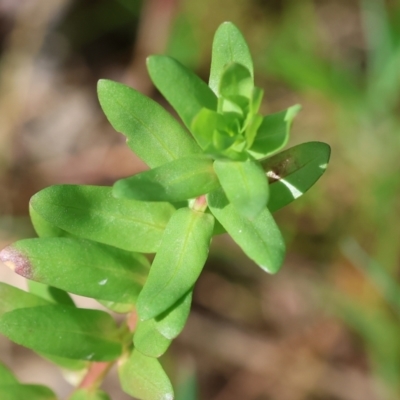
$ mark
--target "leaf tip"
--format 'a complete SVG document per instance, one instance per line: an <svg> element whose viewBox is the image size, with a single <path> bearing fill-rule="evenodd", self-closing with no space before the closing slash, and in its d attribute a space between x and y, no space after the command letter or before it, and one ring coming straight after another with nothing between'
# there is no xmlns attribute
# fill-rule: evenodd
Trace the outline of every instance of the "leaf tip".
<svg viewBox="0 0 400 400"><path fill-rule="evenodd" d="M32 265L27 257L21 252L12 246L5 247L0 253L0 261L2 262L14 272L26 278L31 279L33 275L32 272Z"/></svg>

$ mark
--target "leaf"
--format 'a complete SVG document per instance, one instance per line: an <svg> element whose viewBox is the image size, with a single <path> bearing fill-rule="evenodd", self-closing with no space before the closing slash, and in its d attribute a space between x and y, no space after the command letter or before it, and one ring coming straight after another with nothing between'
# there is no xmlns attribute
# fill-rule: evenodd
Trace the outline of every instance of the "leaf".
<svg viewBox="0 0 400 400"><path fill-rule="evenodd" d="M175 119L157 103L133 89L122 84L108 80L99 80L98 85L98 95L101 106L113 128L126 136L128 146L144 161L152 168L156 167L179 158L200 152L199 148L193 140Z"/></svg>
<svg viewBox="0 0 400 400"><path fill-rule="evenodd" d="M232 204L238 211L242 215L250 219L257 217L260 212L266 207L268 200L269 192L268 183L263 170L258 162L250 159L243 161L232 161L216 160L214 163L214 168L223 189L227 197Z"/></svg>
<svg viewBox="0 0 400 400"><path fill-rule="evenodd" d="M117 313L123 314L128 313L134 310L135 306L132 304L128 304L120 303L109 301L101 300L97 299L97 301L105 307L114 312Z"/></svg>
<svg viewBox="0 0 400 400"><path fill-rule="evenodd" d="M191 290L181 298L169 309L160 315L155 318L156 324L156 329L164 336L169 339L174 339L180 334L183 329L185 325L190 312L191 303L192 299L192 292Z"/></svg>
<svg viewBox="0 0 400 400"><path fill-rule="evenodd" d="M3 400L19 400L23 399L36 400L57 400L55 394L48 388L44 386L39 385L21 384L17 384L13 383L15 384L0 385L0 398Z"/></svg>
<svg viewBox="0 0 400 400"><path fill-rule="evenodd" d="M168 377L157 359L143 355L139 351L133 350L129 358L119 367L119 375L122 388L126 393L141 400L173 400L174 396L173 389Z"/></svg>
<svg viewBox="0 0 400 400"><path fill-rule="evenodd" d="M125 250L149 253L157 251L161 240L162 234L169 219L175 209L172 205L165 203L156 203L138 202L131 200L113 198L110 187L74 185L57 185L43 189L31 198L30 207L38 214L49 223L77 236L117 247Z"/></svg>
<svg viewBox="0 0 400 400"><path fill-rule="evenodd" d="M75 306L74 302L68 293L63 290L44 284L30 280L27 281L29 292L43 298L51 303L60 304L71 306ZM1 251L0 253L0 260L1 258Z"/></svg>
<svg viewBox="0 0 400 400"><path fill-rule="evenodd" d="M21 240L7 247L0 252L0 260L10 267L14 272L26 278L62 289L66 291L84 296L123 303L135 303L137 297L148 273L149 263L143 255L136 253L128 252L88 240L67 238L41 238Z"/></svg>
<svg viewBox="0 0 400 400"><path fill-rule="evenodd" d="M113 189L113 195L118 198L125 198L144 201L167 201L174 202L194 198L207 193L219 187L219 183L213 168L213 161L210 157L202 155L183 158L173 161L162 166L148 171L143 172L128 178L122 179L116 182Z"/></svg>
<svg viewBox="0 0 400 400"><path fill-rule="evenodd" d="M288 142L290 131L293 120L302 107L299 105L295 105L284 111L264 116L261 124L258 129L252 146L249 151L250 154L257 159L268 156L282 149Z"/></svg>
<svg viewBox="0 0 400 400"><path fill-rule="evenodd" d="M215 94L219 95L219 88L221 76L224 69L227 65L235 62L240 64L247 68L253 77L253 64L249 49L243 36L237 27L230 22L225 22L219 26L214 37L212 51L212 58L209 83L210 88L213 90Z"/></svg>
<svg viewBox="0 0 400 400"><path fill-rule="evenodd" d="M74 392L69 398L69 400L111 400L111 399L108 394L100 390L87 389L83 388L85 389L79 389Z"/></svg>
<svg viewBox="0 0 400 400"><path fill-rule="evenodd" d="M168 339L159 332L156 327L156 323L154 319L150 319L145 321L139 321L139 322L135 331L133 339L134 347L143 354L147 356L157 358L164 354L170 345L172 340Z"/></svg>
<svg viewBox="0 0 400 400"><path fill-rule="evenodd" d="M38 354L52 363L65 370L75 371L80 376L87 370L90 363L87 361L72 359L67 358L63 357L59 357L40 352Z"/></svg>
<svg viewBox="0 0 400 400"><path fill-rule="evenodd" d="M237 96L243 97L250 100L252 97L254 85L253 78L251 73L248 68L240 64L236 63L231 63L226 66L223 71L222 75L220 79L219 88L219 93L223 98L231 99Z"/></svg>
<svg viewBox="0 0 400 400"><path fill-rule="evenodd" d="M217 110L217 98L207 85L196 75L177 61L169 57L157 55L158 56L152 56L147 59L147 65L150 76L154 84L176 111L182 120L189 129L194 118L202 108L207 108L213 110Z"/></svg>
<svg viewBox="0 0 400 400"><path fill-rule="evenodd" d="M186 208L181 208L175 212L168 224L164 234L160 248L155 257L147 280L137 300L137 311L141 320L146 320L158 316L169 308L192 288L202 269L207 258L214 224L214 219L211 215Z"/></svg>
<svg viewBox="0 0 400 400"><path fill-rule="evenodd" d="M0 332L14 342L37 351L61 357L94 361L110 361L119 357L122 350L121 344L117 339L118 328L111 316L102 311L76 308L58 305L47 305L35 307L18 309L3 314L0 319Z"/></svg>
<svg viewBox="0 0 400 400"><path fill-rule="evenodd" d="M221 188L207 195L208 204L213 214L219 221L237 244L241 247L245 254L264 270L270 273L276 273L280 268L284 259L285 249L285 245L280 232L273 218L266 207L254 220L250 220L239 213L236 208L228 201Z"/></svg>
<svg viewBox="0 0 400 400"><path fill-rule="evenodd" d="M2 282L0 282L0 316L8 312L16 309L23 308L35 307L43 305L47 305L50 303L42 298Z"/></svg>
<svg viewBox="0 0 400 400"><path fill-rule="evenodd" d="M268 207L271 212L274 212L290 203L305 193L320 177L326 171L330 156L330 146L321 142L308 142L293 147L272 157L261 160L259 160L269 180L270 186L270 198L268 203Z"/></svg>
<svg viewBox="0 0 400 400"><path fill-rule="evenodd" d="M29 211L32 224L36 232L39 237L72 237L74 236L65 231L51 224L43 218L36 211L30 203Z"/></svg>
<svg viewBox="0 0 400 400"><path fill-rule="evenodd" d="M7 368L4 364L0 362L0 386L11 384L18 383L18 381L16 377L14 375L9 368Z"/></svg>

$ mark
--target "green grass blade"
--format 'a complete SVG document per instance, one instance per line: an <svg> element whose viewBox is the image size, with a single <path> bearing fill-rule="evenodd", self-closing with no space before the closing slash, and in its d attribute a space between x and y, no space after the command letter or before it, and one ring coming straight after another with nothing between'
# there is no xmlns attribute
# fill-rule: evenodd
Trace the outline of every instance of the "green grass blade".
<svg viewBox="0 0 400 400"><path fill-rule="evenodd" d="M173 161L160 167L117 181L114 185L113 191L113 195L118 198L124 198L143 201L162 201L175 202L197 197L207 193L219 187L218 179L213 168L213 161L210 157L204 156L192 156Z"/></svg>
<svg viewBox="0 0 400 400"><path fill-rule="evenodd" d="M254 220L248 219L238 212L234 206L230 203L221 189L211 193L207 196L208 204L213 214L230 235L235 242L240 246L246 255L267 272L272 273L276 273L280 268L284 259L285 249L285 245L280 232L273 218L266 207Z"/></svg>
<svg viewBox="0 0 400 400"><path fill-rule="evenodd" d="M248 46L243 36L237 27L230 22L225 22L219 26L214 37L212 51L212 58L209 82L210 88L219 96L219 91L220 81L223 71L227 65L235 62L240 64L247 68L253 77L253 63Z"/></svg>
<svg viewBox="0 0 400 400"><path fill-rule="evenodd" d="M193 140L175 119L157 103L133 89L119 83L107 80L100 80L98 84L98 94L100 103L104 112L114 129L126 136L128 146L144 161L152 168L156 167L176 159L201 152L199 148Z"/></svg>
<svg viewBox="0 0 400 400"><path fill-rule="evenodd" d="M160 248L155 257L147 280L137 302L137 311L141 320L146 320L158 316L172 306L185 294L190 290L196 281L202 269L207 258L215 219L209 214L195 211L188 208L181 208L174 213L166 228Z"/></svg>
<svg viewBox="0 0 400 400"><path fill-rule="evenodd" d="M202 108L207 108L213 110L217 110L217 99L206 83L201 80L198 76L177 61L167 56L152 56L148 58L147 65L150 76L155 85L176 111L182 120L189 129L194 118Z"/></svg>

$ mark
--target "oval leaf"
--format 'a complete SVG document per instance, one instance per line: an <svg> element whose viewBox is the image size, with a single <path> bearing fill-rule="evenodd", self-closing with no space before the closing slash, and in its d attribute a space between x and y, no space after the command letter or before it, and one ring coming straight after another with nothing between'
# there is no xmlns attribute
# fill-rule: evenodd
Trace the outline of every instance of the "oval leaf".
<svg viewBox="0 0 400 400"><path fill-rule="evenodd" d="M321 142L308 142L293 147L274 156L260 161L261 164L269 180L270 186L270 199L268 203L268 207L271 212L274 212L290 203L302 195L313 186L326 170L330 156L330 146Z"/></svg>
<svg viewBox="0 0 400 400"><path fill-rule="evenodd" d="M116 182L113 189L113 195L118 198L125 198L146 201L166 201L175 202L194 198L214 190L219 187L218 179L213 168L213 160L206 156L192 156L173 161L158 168L153 169Z"/></svg>
<svg viewBox="0 0 400 400"><path fill-rule="evenodd" d="M57 400L56 395L52 391L52 390L44 386L40 385L16 384L10 384L6 385L0 385L0 398L3 400L19 400L23 399L36 400Z"/></svg>
<svg viewBox="0 0 400 400"><path fill-rule="evenodd" d="M122 388L128 394L138 399L145 400L173 400L174 396L173 389L168 377L157 359L145 356L138 351L134 350L126 361L119 367L119 376Z"/></svg>
<svg viewBox="0 0 400 400"><path fill-rule="evenodd" d="M48 305L29 308L19 309L3 314L0 319L0 332L16 343L34 350L61 357L94 361L110 361L119 357L123 348L117 338L118 331L115 323L111 316L104 312L96 310L82 309L58 305Z"/></svg>
<svg viewBox="0 0 400 400"><path fill-rule="evenodd" d="M276 273L280 268L284 259L285 249L285 245L280 232L271 214L266 207L254 220L248 219L239 213L236 209L228 200L221 189L207 195L208 204L212 212L237 244L241 247L245 254L264 270L270 273Z"/></svg>
<svg viewBox="0 0 400 400"><path fill-rule="evenodd" d="M40 238L38 239L25 239L17 242L7 247L0 252L0 259L16 273L28 279L56 287L83 296L124 303L135 303L137 297L148 273L149 263L143 255L136 253L128 252L109 246L87 240L67 238Z"/></svg>
<svg viewBox="0 0 400 400"><path fill-rule="evenodd" d="M38 214L49 223L77 236L117 247L125 250L149 253L157 251L167 222L175 210L173 206L167 203L136 202L132 200L114 198L111 193L112 187L73 185L55 185L42 190L31 198L30 206Z"/></svg>
<svg viewBox="0 0 400 400"><path fill-rule="evenodd" d="M126 136L128 146L148 165L153 168L176 159L201 152L199 147L174 118L157 103L128 86L108 80L99 80L98 85L98 95L101 106L113 128Z"/></svg>
<svg viewBox="0 0 400 400"><path fill-rule="evenodd" d="M243 36L237 27L232 22L225 22L219 26L214 37L212 49L212 58L209 82L209 85L214 92L219 95L220 80L222 76L223 71L228 64L235 63L241 64L249 70L253 77L253 64L250 52L247 44Z"/></svg>
<svg viewBox="0 0 400 400"><path fill-rule="evenodd" d="M181 208L174 213L166 228L160 248L155 257L147 280L138 298L137 305L138 314L141 320L146 320L158 316L169 308L191 289L199 275L207 258L214 224L214 219L211 215L186 208Z"/></svg>
<svg viewBox="0 0 400 400"><path fill-rule="evenodd" d="M176 111L186 126L190 129L192 121L202 108L207 108L213 110L217 110L217 98L208 86L195 74L176 60L166 56L150 56L147 61L147 65L150 76L154 84Z"/></svg>
<svg viewBox="0 0 400 400"><path fill-rule="evenodd" d="M245 161L234 161L216 160L214 163L214 168L223 189L226 195L229 200L239 213L248 218L253 219L266 207L269 194L268 182L265 176L265 172L257 161L249 159Z"/></svg>

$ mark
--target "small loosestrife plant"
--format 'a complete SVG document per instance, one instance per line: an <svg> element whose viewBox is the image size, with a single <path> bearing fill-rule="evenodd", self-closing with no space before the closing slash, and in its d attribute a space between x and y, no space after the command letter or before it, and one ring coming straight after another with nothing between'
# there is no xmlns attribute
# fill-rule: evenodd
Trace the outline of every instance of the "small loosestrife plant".
<svg viewBox="0 0 400 400"><path fill-rule="evenodd" d="M276 273L281 267L285 252L284 241L271 213L290 203L308 190L324 172L329 161L330 149L327 144L316 142L305 143L278 153L287 143L291 124L300 107L296 105L276 114L264 116L258 114L264 91L254 85L252 61L247 44L239 30L232 23L223 23L214 37L209 85L177 61L167 56L151 56L148 60L148 70L154 84L177 112L186 129L155 102L125 85L102 79L97 86L100 103L111 125L127 137L127 145L150 167L148 171L117 181L113 187L70 185L51 186L34 195L30 203L30 216L39 238L21 240L2 250L0 259L18 274L28 278L29 293L5 284L0 284L0 332L15 342L31 349L65 369L75 371L87 370L86 375L71 396L71 400L109 398L98 388L108 368L118 361L121 386L125 392L141 400L174 399L172 386L158 359L183 329L190 310L193 288L207 259L212 236L227 231L250 259L267 272ZM20 384L6 368L0 367L0 399L6 393L16 399L54 399L54 394L46 387ZM92 297L114 312L126 314L125 322L118 326L108 312L76 307L69 293ZM156 253L151 267L145 253Z"/></svg>

